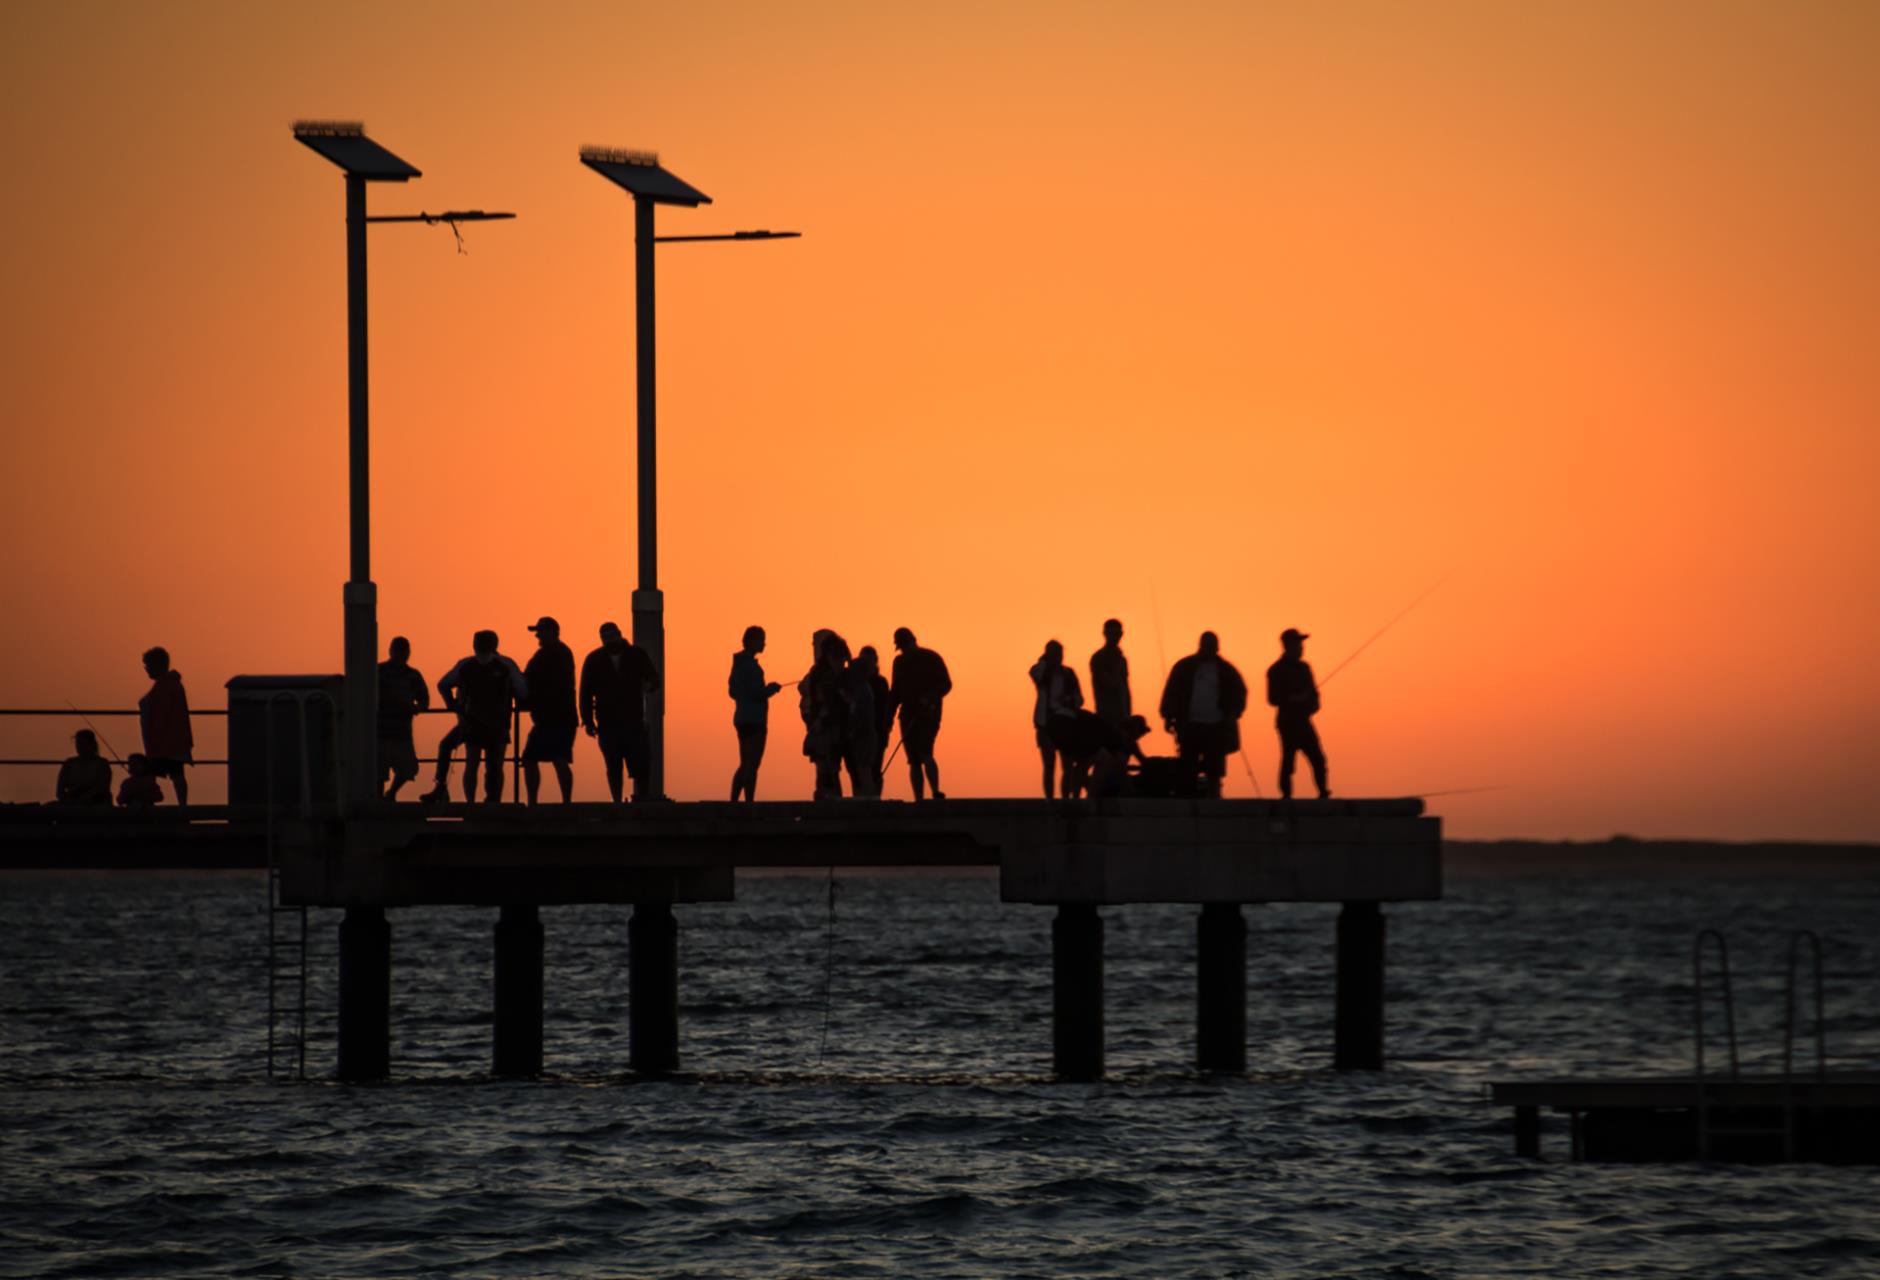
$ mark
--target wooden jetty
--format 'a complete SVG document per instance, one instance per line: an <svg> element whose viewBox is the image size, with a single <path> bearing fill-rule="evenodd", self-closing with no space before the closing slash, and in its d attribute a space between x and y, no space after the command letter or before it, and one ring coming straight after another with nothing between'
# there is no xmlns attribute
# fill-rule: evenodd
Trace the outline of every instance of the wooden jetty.
<svg viewBox="0 0 1880 1280"><path fill-rule="evenodd" d="M1746 1162L1807 1161L1848 1164L1880 1163L1880 1072L1836 1072L1698 1077L1690 1074L1626 1079L1568 1079L1492 1084L1491 1102L1514 1108L1515 1151L1523 1157L1541 1157L1541 1108L1568 1115L1573 1160L1641 1162L1708 1159Z"/></svg>
<svg viewBox="0 0 1880 1280"><path fill-rule="evenodd" d="M1384 1065L1385 904L1442 897L1441 824L1417 799L1301 801L1130 799L1096 801L975 800L728 804L721 802L491 806L388 804L253 806L128 814L21 807L0 818L0 866L70 866L189 865L192 846L220 866L259 851L277 885L275 910L340 909L338 1075L353 1081L391 1074L392 912L441 905L495 907L493 1063L498 1074L527 1075L542 1069L543 907L571 903L629 904L629 1065L638 1074L665 1075L679 1066L679 956L674 904L732 901L739 869L790 867L997 867L1002 901L1056 907L1052 928L1054 1067L1060 1078L1088 1081L1104 1074L1102 908L1144 903L1197 904L1197 1067L1239 1073L1246 1068L1246 924L1240 907L1249 903L1338 903L1334 1063L1341 1070L1378 1070Z"/></svg>

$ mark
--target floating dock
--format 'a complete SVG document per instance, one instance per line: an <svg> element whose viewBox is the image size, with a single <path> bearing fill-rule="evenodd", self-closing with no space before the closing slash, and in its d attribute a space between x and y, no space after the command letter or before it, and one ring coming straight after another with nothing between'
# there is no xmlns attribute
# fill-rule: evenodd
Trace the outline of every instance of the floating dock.
<svg viewBox="0 0 1880 1280"><path fill-rule="evenodd" d="M1573 1160L1638 1162L1710 1160L1764 1163L1796 1160L1850 1165L1880 1163L1880 1072L1808 1072L1790 1075L1697 1078L1691 1075L1595 1080L1566 1079L1490 1085L1490 1102L1514 1108L1515 1153L1532 1159L1541 1157L1541 1108L1568 1115Z"/></svg>

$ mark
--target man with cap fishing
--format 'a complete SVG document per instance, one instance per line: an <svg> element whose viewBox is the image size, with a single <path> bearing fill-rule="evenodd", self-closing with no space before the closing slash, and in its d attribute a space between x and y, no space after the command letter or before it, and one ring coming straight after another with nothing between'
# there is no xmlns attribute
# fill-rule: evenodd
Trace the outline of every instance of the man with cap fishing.
<svg viewBox="0 0 1880 1280"><path fill-rule="evenodd" d="M1281 797L1290 800L1296 755L1303 752L1312 769L1319 799L1330 798L1326 761L1312 718L1321 707L1318 688L1310 666L1303 661L1303 644L1308 635L1290 627L1281 634L1283 654L1267 670L1267 700L1276 710L1276 726L1280 737L1281 755L1279 782Z"/></svg>
<svg viewBox="0 0 1880 1280"><path fill-rule="evenodd" d="M526 705L531 717L531 727L521 755L527 801L532 806L538 802L542 761L552 763L564 804L572 800L572 751L578 723L574 660L571 649L560 639L558 620L546 614L528 629L536 635L538 647L522 673L529 692Z"/></svg>

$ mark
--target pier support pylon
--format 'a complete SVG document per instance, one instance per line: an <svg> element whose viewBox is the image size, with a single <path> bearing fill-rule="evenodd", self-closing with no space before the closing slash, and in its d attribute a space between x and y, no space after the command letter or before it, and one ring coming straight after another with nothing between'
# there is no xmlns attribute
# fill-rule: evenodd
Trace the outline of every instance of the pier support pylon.
<svg viewBox="0 0 1880 1280"><path fill-rule="evenodd" d="M669 903L636 903L629 921L629 1066L636 1074L658 1076L676 1071L678 1064L678 976L677 923Z"/></svg>
<svg viewBox="0 0 1880 1280"><path fill-rule="evenodd" d="M1104 1072L1103 964L1103 922L1094 904L1060 904L1052 924L1054 1073L1062 1080L1091 1081L1100 1079Z"/></svg>
<svg viewBox="0 0 1880 1280"><path fill-rule="evenodd" d="M1197 926L1197 1066L1200 1071L1242 1074L1246 1071L1246 923L1239 903L1208 903L1201 906Z"/></svg>
<svg viewBox="0 0 1880 1280"><path fill-rule="evenodd" d="M494 929L493 998L494 1002L492 1071L496 1076L525 1077L539 1075L543 1066L544 934L537 905L503 905Z"/></svg>
<svg viewBox="0 0 1880 1280"><path fill-rule="evenodd" d="M338 1052L337 1077L343 1081L375 1081L388 1077L390 1061L391 932L383 907L347 907L339 929Z"/></svg>
<svg viewBox="0 0 1880 1280"><path fill-rule="evenodd" d="M1384 1069L1385 919L1376 901L1348 901L1343 904L1337 923L1334 1067L1340 1071Z"/></svg>

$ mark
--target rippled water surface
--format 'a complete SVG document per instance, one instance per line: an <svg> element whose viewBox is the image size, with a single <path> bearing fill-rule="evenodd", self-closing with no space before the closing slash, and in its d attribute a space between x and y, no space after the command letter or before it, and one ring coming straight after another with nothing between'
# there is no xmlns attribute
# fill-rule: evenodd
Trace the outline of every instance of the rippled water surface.
<svg viewBox="0 0 1880 1280"><path fill-rule="evenodd" d="M0 877L0 1275L127 1275L1512 1276L1880 1276L1880 1175L1865 1169L1567 1165L1561 1131L1548 1129L1549 1163L1514 1160L1507 1115L1481 1102L1487 1080L1688 1068L1691 937L1707 924L1730 931L1747 1067L1779 1057L1784 931L1809 926L1827 937L1830 1051L1843 1065L1880 1065L1875 883L1816 877L1452 878L1449 901L1390 909L1389 1072L1341 1077L1329 1071L1333 908L1249 907L1251 1076L1229 1081L1193 1075L1193 908L1107 910L1109 1082L1092 1086L1049 1083L1049 910L1000 906L992 878L842 878L832 934L822 878L746 879L735 904L680 908L684 1078L658 1084L625 1078L625 909L548 909L548 1081L489 1080L491 911L395 911L395 1083L361 1088L331 1084L335 914L313 913L310 1083L266 1083L263 887L257 875Z"/></svg>

